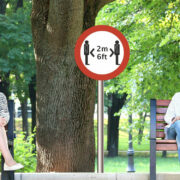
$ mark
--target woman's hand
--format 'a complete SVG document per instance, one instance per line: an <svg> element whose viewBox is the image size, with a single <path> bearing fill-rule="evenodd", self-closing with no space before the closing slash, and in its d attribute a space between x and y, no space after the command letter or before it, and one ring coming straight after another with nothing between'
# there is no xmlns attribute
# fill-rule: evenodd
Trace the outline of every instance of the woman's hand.
<svg viewBox="0 0 180 180"><path fill-rule="evenodd" d="M6 119L4 117L0 117L0 126L3 127L7 124Z"/></svg>
<svg viewBox="0 0 180 180"><path fill-rule="evenodd" d="M172 124L176 122L178 120L180 120L180 116L176 116L176 117L172 119Z"/></svg>

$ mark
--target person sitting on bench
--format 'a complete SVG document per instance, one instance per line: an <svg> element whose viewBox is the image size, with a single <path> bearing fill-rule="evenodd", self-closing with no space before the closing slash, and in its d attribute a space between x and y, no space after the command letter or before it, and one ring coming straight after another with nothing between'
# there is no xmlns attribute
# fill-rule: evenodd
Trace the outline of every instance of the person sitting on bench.
<svg viewBox="0 0 180 180"><path fill-rule="evenodd" d="M176 140L178 149L179 162L180 160L180 92L177 93L176 92L172 99L169 105L166 113L164 119L168 125L165 128L165 133L166 139Z"/></svg>
<svg viewBox="0 0 180 180"><path fill-rule="evenodd" d="M6 97L4 93L0 92L0 150L5 160L4 167L4 171L12 171L17 170L23 168L23 165L19 163L16 162L13 158L10 152L8 146L8 142L5 127L6 126L8 122L10 117L8 108L7 103L7 101ZM0 81L1 83L1 78Z"/></svg>

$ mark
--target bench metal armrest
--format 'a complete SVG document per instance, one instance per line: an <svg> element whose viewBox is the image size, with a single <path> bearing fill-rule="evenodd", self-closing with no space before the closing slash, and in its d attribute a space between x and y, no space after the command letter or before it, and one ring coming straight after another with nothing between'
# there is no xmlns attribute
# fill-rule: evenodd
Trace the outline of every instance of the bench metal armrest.
<svg viewBox="0 0 180 180"><path fill-rule="evenodd" d="M150 104L150 139L156 139L156 99L151 99Z"/></svg>

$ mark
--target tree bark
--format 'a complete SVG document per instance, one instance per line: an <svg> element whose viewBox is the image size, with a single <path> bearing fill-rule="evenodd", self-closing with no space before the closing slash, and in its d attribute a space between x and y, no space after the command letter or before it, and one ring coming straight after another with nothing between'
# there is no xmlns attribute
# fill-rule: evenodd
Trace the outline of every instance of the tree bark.
<svg viewBox="0 0 180 180"><path fill-rule="evenodd" d="M37 172L47 172L51 171L62 172L94 172L95 150L94 133L93 118L95 98L95 89L96 81L85 76L78 68L74 59L74 48L76 41L80 35L85 29L94 25L95 20L86 12L89 5L90 1L77 0L75 1L56 0L52 1L48 0L33 0L32 13L31 17L32 23L32 28L37 70L37 93L36 91L37 104ZM91 13L94 14L94 19L96 13ZM94 0L94 5L96 1Z"/></svg>
<svg viewBox="0 0 180 180"><path fill-rule="evenodd" d="M127 94L123 94L120 99L120 97L117 96L119 95L114 93L110 95L112 97L110 97L112 101L112 105L109 109L108 118L108 155L109 157L113 157L118 156L118 151L119 133L119 122L120 116L114 116L114 113L118 112L123 106L126 100Z"/></svg>
<svg viewBox="0 0 180 180"><path fill-rule="evenodd" d="M95 25L95 19L99 11L104 5L114 1L115 0L84 0L84 15L83 30L85 30L90 27Z"/></svg>
<svg viewBox="0 0 180 180"><path fill-rule="evenodd" d="M22 118L22 127L24 133L25 131L25 137L26 139L29 134L28 131L28 123L27 108L27 99L22 102L21 103Z"/></svg>

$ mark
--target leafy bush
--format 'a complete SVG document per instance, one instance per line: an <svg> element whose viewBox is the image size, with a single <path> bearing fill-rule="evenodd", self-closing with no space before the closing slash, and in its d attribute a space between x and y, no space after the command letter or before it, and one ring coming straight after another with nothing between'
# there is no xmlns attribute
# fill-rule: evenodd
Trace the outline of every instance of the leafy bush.
<svg viewBox="0 0 180 180"><path fill-rule="evenodd" d="M33 144L34 134L31 135L27 137L26 141L25 139L25 135L22 131L22 133L18 134L16 138L14 140L14 156L16 161L24 165L24 169L19 170L18 172L35 172L36 168L36 152L34 152L35 150L35 144Z"/></svg>
<svg viewBox="0 0 180 180"><path fill-rule="evenodd" d="M14 140L14 156L16 161L24 165L24 169L21 169L15 172L35 172L36 170L36 159L35 144L33 144L33 139L35 134L33 134L27 137L26 141L25 139L25 135L22 131L21 133L17 135L17 136ZM0 165L1 167L1 162Z"/></svg>

